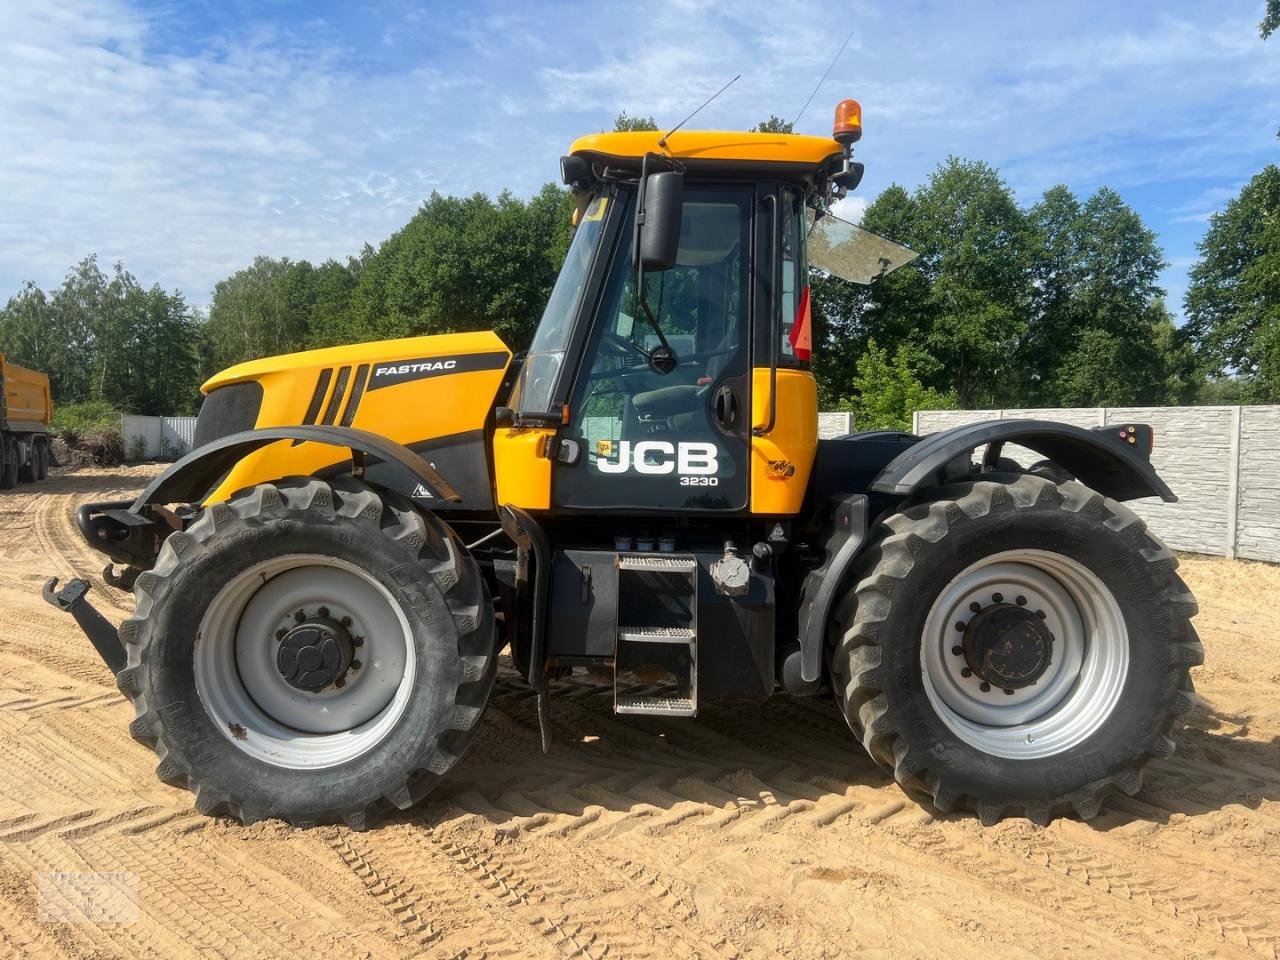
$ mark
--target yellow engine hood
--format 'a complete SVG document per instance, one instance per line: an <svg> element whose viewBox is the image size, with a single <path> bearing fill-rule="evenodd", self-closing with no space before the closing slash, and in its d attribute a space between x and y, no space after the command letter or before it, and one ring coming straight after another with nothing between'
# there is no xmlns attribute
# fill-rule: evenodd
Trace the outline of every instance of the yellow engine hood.
<svg viewBox="0 0 1280 960"><path fill-rule="evenodd" d="M201 388L206 395L240 384L255 383L262 389L254 427L312 424L358 427L410 446L482 432L513 354L492 331L440 335L361 343L264 358L239 364L212 376ZM345 450L321 444L284 441L265 447L245 458L228 476L209 500L220 500L245 487L291 475L308 475L347 459Z"/></svg>

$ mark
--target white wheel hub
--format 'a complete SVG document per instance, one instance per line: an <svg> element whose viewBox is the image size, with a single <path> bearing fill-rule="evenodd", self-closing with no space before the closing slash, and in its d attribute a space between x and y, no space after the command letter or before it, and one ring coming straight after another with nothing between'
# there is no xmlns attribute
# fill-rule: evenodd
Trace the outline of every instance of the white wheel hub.
<svg viewBox="0 0 1280 960"><path fill-rule="evenodd" d="M232 579L215 597L202 618L194 655L195 682L202 703L223 734L241 750L273 765L295 768L327 767L346 762L367 752L395 726L407 703L414 676L414 641L407 619L390 593L365 571L347 561L318 555L290 555L256 564ZM301 688L296 675L321 665L314 649L302 649L302 664L281 655L280 644L294 642L294 633L311 629L327 639L341 638L341 662L330 661L320 689Z"/></svg>
<svg viewBox="0 0 1280 960"><path fill-rule="evenodd" d="M1014 759L1030 759L1055 755L1083 741L1102 725L1119 700L1129 664L1128 632L1117 602L1097 576L1077 561L1055 552L1028 549L1002 552L973 563L953 578L934 602L926 620L920 655L925 690L936 712L951 731L967 744L992 755ZM1026 668L1021 674L1003 665L1010 662Z"/></svg>

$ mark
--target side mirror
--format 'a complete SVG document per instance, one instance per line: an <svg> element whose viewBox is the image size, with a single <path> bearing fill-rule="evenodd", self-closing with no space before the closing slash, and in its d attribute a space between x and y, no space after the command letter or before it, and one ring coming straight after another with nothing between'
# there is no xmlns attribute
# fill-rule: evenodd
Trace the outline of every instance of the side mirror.
<svg viewBox="0 0 1280 960"><path fill-rule="evenodd" d="M651 173L646 178L641 199L638 252L639 264L645 272L666 270L675 266L678 252L683 200L683 175L676 170Z"/></svg>

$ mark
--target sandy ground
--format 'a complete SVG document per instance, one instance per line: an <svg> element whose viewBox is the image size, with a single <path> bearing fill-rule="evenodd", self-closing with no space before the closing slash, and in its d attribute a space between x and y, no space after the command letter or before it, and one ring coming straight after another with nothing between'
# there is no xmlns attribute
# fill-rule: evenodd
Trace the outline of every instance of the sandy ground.
<svg viewBox="0 0 1280 960"><path fill-rule="evenodd" d="M908 801L863 755L829 702L777 699L763 706L715 706L696 721L612 717L609 691L570 685L553 701L555 748L541 756L532 697L511 677L502 677L477 741L446 787L408 815L363 834L336 827L300 831L272 823L247 828L194 814L190 796L155 780L153 755L126 735L131 710L72 621L39 600L45 576L94 575L101 562L79 543L71 519L74 504L137 490L154 468L79 471L0 495L0 924L0 956L174 956L201 953L263 956L430 957L983 957L1277 957L1280 934L1280 567L1187 557L1182 568L1199 599L1207 664L1194 675L1202 702L1180 733L1175 757L1152 765L1143 791L1089 824L1062 820L1045 829L1017 820L985 830L970 816L940 817ZM112 873L91 908L132 922L70 923L40 919L68 916L62 895L84 870ZM94 595L106 615L120 619L131 599L98 585Z"/></svg>

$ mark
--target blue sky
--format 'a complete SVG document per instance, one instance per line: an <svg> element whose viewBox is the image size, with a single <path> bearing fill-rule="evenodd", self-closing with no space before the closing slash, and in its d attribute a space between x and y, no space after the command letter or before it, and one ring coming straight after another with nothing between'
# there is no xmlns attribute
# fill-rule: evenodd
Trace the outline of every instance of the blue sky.
<svg viewBox="0 0 1280 960"><path fill-rule="evenodd" d="M180 288L197 304L207 304L214 283L260 254L320 260L379 243L405 222L431 190L530 193L558 175L558 157L576 135L608 128L620 109L674 123L738 72L743 78L699 117L695 126L744 129L772 113L793 117L851 29L854 37L798 126L802 132L826 133L833 104L848 95L863 101L866 133L857 153L869 168L860 195L869 200L894 180L913 188L948 153L985 160L999 168L1024 204L1058 182L1085 196L1103 184L1117 188L1158 234L1171 265L1163 278L1176 310L1205 221L1257 171L1280 156L1280 36L1264 44L1256 34L1263 0L1180 3L929 3L654 0L645 4L225 2L0 1L0 298L13 294L24 280L54 286L73 262L95 250L105 263L119 258L144 282Z"/></svg>

